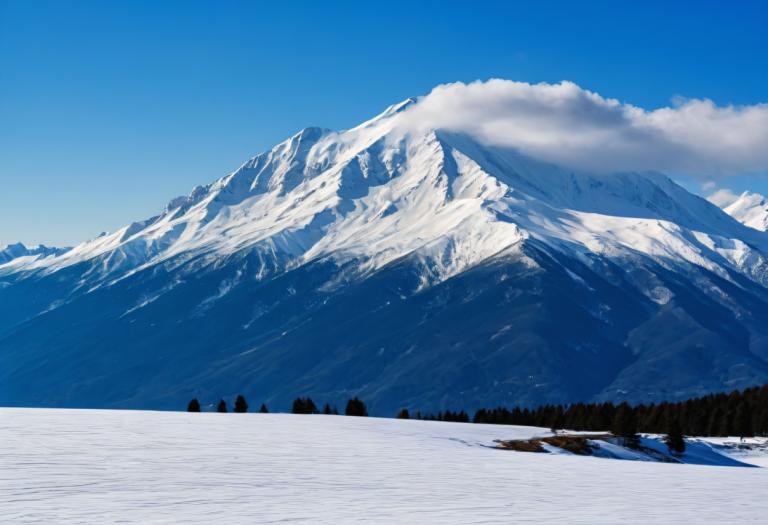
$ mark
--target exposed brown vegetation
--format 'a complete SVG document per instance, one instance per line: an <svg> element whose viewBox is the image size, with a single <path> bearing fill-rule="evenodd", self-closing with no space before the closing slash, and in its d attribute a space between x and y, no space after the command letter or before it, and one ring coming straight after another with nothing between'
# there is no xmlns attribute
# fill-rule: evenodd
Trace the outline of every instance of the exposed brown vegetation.
<svg viewBox="0 0 768 525"><path fill-rule="evenodd" d="M587 441L592 437L580 436L561 436L545 437L542 441L551 445L568 451L574 454L581 455L592 455L592 448Z"/></svg>
<svg viewBox="0 0 768 525"><path fill-rule="evenodd" d="M535 452L540 453L547 452L542 448L540 440L536 439L530 440L516 440L500 441L497 448L526 452Z"/></svg>
<svg viewBox="0 0 768 525"><path fill-rule="evenodd" d="M514 440L500 441L496 448L527 452L537 452L542 453L546 451L542 445L544 443L567 451L579 455L592 455L593 449L588 440L610 438L611 434L577 435L565 435L561 434L553 436L520 440Z"/></svg>

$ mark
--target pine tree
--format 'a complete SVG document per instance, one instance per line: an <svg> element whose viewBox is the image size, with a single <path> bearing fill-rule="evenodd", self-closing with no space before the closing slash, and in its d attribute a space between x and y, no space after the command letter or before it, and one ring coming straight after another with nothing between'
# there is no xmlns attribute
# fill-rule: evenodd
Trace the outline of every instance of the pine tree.
<svg viewBox="0 0 768 525"><path fill-rule="evenodd" d="M188 412L201 412L201 407L199 402L197 398L193 398L188 404L187 409Z"/></svg>
<svg viewBox="0 0 768 525"><path fill-rule="evenodd" d="M677 419L676 418L672 418L669 423L667 429L667 435L665 441L670 452L674 454L682 454L685 450L686 445L681 428Z"/></svg>
<svg viewBox="0 0 768 525"><path fill-rule="evenodd" d="M722 435L723 421L724 417L724 413L719 406L715 406L713 410L710 412L708 420L707 433L708 436L718 436Z"/></svg>
<svg viewBox="0 0 768 525"><path fill-rule="evenodd" d="M734 418L734 428L737 435L742 439L745 437L751 437L754 435L752 427L752 419L748 405L746 401L742 400L738 404Z"/></svg>
<svg viewBox="0 0 768 525"><path fill-rule="evenodd" d="M756 419L757 421L757 425L756 434L763 436L768 436L768 400L765 401L764 407L757 415Z"/></svg>
<svg viewBox="0 0 768 525"><path fill-rule="evenodd" d="M398 419L410 419L410 415L408 409L404 408L398 412L398 413L396 417Z"/></svg>
<svg viewBox="0 0 768 525"><path fill-rule="evenodd" d="M260 409L259 408L259 413L269 413L269 411L266 405L267 404L262 403Z"/></svg>
<svg viewBox="0 0 768 525"><path fill-rule="evenodd" d="M365 403L356 397L349 400L346 407L345 415L350 416L368 416L367 409Z"/></svg>
<svg viewBox="0 0 768 525"><path fill-rule="evenodd" d="M624 401L617 409L613 421L612 430L615 435L623 438L625 446L634 447L638 445L639 441L637 434L637 421L635 411Z"/></svg>
<svg viewBox="0 0 768 525"><path fill-rule="evenodd" d="M333 411L329 403L325 403L323 409L322 413L326 415L332 415L333 413Z"/></svg>
<svg viewBox="0 0 768 525"><path fill-rule="evenodd" d="M227 413L228 411L227 404L225 400L221 399L218 404L217 407L217 412L222 413Z"/></svg>
<svg viewBox="0 0 768 525"><path fill-rule="evenodd" d="M246 413L248 409L248 405L243 395L238 395L235 402L233 411L236 413Z"/></svg>
<svg viewBox="0 0 768 525"><path fill-rule="evenodd" d="M563 410L561 406L558 406L554 408L546 419L550 427L553 434L557 434L557 430L562 427L563 421ZM589 419L594 422L595 418L594 416ZM597 413L597 411L594 412Z"/></svg>

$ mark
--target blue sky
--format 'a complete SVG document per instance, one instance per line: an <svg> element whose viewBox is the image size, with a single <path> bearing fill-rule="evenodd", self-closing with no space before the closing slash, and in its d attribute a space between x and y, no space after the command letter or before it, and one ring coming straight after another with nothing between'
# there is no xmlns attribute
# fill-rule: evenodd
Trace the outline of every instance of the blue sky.
<svg viewBox="0 0 768 525"><path fill-rule="evenodd" d="M719 105L768 102L768 2L376 2L321 2L265 3L226 1L195 2L49 2L0 0L0 244L11 242L72 244L158 212L169 199L228 173L244 160L309 125L340 129L357 124L397 100L426 93L439 83L497 77L530 82L570 80L585 88L648 109L668 105L673 97L710 98ZM768 191L765 175L731 177L719 183L737 190Z"/></svg>

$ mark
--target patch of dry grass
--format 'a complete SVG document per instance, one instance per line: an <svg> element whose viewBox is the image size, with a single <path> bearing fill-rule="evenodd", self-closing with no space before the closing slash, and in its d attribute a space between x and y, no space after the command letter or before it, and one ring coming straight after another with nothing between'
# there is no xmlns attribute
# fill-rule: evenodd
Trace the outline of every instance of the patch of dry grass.
<svg viewBox="0 0 768 525"><path fill-rule="evenodd" d="M526 452L533 452L542 453L547 451L542 447L539 439L530 439L528 440L516 440L500 441L497 448Z"/></svg>
<svg viewBox="0 0 768 525"><path fill-rule="evenodd" d="M590 435L574 435L561 434L553 436L520 440L516 440L500 441L496 448L519 451L542 453L546 451L542 445L544 443L567 451L579 455L592 455L593 451L593 447L589 444L589 440L596 439L604 439L610 437L610 434Z"/></svg>

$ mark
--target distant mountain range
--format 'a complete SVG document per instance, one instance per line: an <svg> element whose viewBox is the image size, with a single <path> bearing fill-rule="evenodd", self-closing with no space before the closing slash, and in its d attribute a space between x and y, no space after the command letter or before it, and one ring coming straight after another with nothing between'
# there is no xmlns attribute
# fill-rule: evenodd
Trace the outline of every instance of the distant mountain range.
<svg viewBox="0 0 768 525"><path fill-rule="evenodd" d="M734 203L725 212L658 173L595 174L563 168L441 129L403 133L398 120L417 102L408 99L355 128L339 132L310 127L248 161L227 176L170 202L161 214L60 252L4 250L0 265L0 405L179 408L194 396L210 402L238 393L280 409L298 395L338 403L355 394L366 400L373 414L390 414L401 406L429 410L606 399L644 401L677 399L768 382L768 235L765 231L765 203Z"/></svg>
<svg viewBox="0 0 768 525"><path fill-rule="evenodd" d="M62 255L67 252L70 248L62 248L48 247L43 245L39 245L28 247L21 243L17 243L4 246L0 246L0 265L5 264L21 257L32 257L35 259L43 257Z"/></svg>

